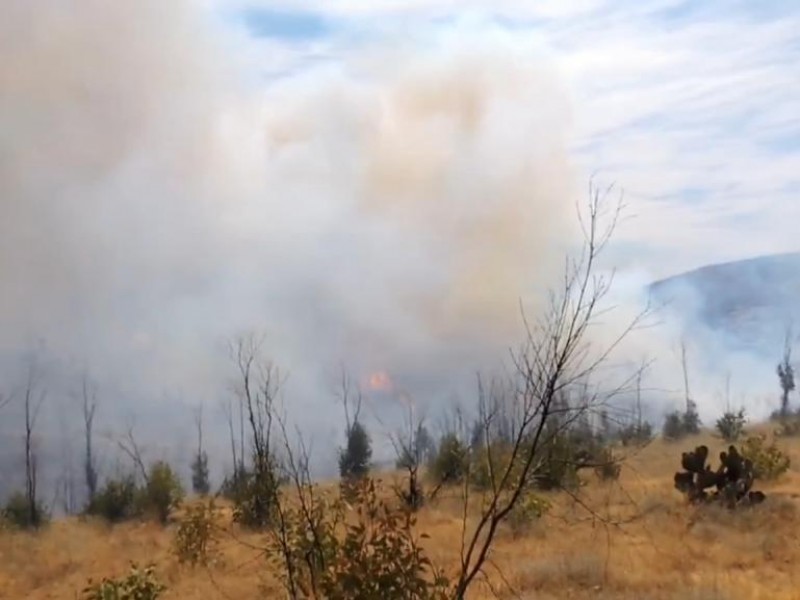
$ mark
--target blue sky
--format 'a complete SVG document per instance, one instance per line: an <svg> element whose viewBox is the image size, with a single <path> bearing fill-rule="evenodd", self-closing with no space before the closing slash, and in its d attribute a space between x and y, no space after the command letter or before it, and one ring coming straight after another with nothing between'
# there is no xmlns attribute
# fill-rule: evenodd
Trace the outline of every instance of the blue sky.
<svg viewBox="0 0 800 600"><path fill-rule="evenodd" d="M595 0L528 2L509 0L496 2L431 0L406 2L347 0L282 2L222 1L225 10L239 16L249 36L274 48L283 46L286 59L274 72L297 73L321 62L336 63L383 39L433 39L467 22L472 35L499 28L524 43L534 39L556 66L569 93L574 122L571 136L575 162L621 184L636 207L637 221L624 235L647 238L654 252L668 251L674 262L667 270L687 268L703 262L733 259L754 254L800 249L791 223L800 222L800 200L796 193L800 175L800 22L800 4L788 2L692 2L680 0L621 1Z"/></svg>

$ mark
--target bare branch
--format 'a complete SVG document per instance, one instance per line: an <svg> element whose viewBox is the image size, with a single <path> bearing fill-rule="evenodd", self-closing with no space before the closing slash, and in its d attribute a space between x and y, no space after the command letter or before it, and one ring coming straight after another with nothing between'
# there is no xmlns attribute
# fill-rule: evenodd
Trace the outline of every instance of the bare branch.
<svg viewBox="0 0 800 600"><path fill-rule="evenodd" d="M84 439L85 445L84 468L84 477L87 490L88 496L90 503L94 498L97 490L98 480L98 474L93 449L93 428L95 415L97 407L96 388L89 379L88 373L84 372L81 383L82 412L84 423Z"/></svg>
<svg viewBox="0 0 800 600"><path fill-rule="evenodd" d="M514 395L518 412L514 420L509 457L497 472L490 470L491 489L477 524L470 536L466 536L461 555L462 566L455 588L456 598L462 598L485 564L498 527L518 501L530 479L538 470L540 452L561 427L567 427L588 408L594 397L584 397L585 405L577 410L558 406L559 399L566 391L587 380L643 317L639 315L618 337L592 357L586 333L600 311L599 305L607 294L613 281L613 273L609 278L595 275L597 259L611 238L622 208L621 199L607 212L606 202L613 185L603 192L591 185L587 216L579 215L584 241L583 249L576 258L567 259L561 289L551 292L546 310L535 322L528 321L522 310L526 336L525 343L520 351L511 355L519 384ZM485 396L483 388L479 386L479 404L485 432L490 432L498 413ZM572 411L560 426L553 433L548 425L559 415L559 411ZM600 221L609 214L610 221L604 228Z"/></svg>
<svg viewBox="0 0 800 600"><path fill-rule="evenodd" d="M145 464L143 460L142 453L134 435L133 429L133 425L129 425L123 438L117 440L117 445L132 461L135 467L139 472L146 485L150 481Z"/></svg>

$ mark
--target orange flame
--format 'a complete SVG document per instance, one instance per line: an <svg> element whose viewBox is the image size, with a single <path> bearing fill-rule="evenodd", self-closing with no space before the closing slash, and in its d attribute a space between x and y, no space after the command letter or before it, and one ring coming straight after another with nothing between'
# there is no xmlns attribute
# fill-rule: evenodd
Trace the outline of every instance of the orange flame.
<svg viewBox="0 0 800 600"><path fill-rule="evenodd" d="M394 386L390 376L384 371L378 371L371 374L368 379L368 388L372 391L381 391L386 392L392 390Z"/></svg>

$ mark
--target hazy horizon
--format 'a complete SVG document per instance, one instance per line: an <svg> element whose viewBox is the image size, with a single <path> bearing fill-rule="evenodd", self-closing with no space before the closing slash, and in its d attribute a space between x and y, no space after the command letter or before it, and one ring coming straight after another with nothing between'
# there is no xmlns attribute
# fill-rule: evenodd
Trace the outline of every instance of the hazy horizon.
<svg viewBox="0 0 800 600"><path fill-rule="evenodd" d="M344 423L333 389L341 364L362 384L379 414L407 395L431 415L455 400L473 402L476 372L498 373L522 336L519 302L535 315L549 287L558 283L566 254L580 241L576 205L586 200L589 180L622 191L627 207L601 269L618 270L612 301L619 309L594 333L600 341L640 308L648 283L709 264L798 250L793 224L800 222L800 97L798 93L800 9L778 3L721 5L670 0L547 2L395 2L239 0L9 1L0 8L0 276L0 393L17 390L24 377L24 358L35 351L46 373L48 437L41 442L53 453L81 430L73 420L76 385L86 369L97 383L108 440L138 417L142 436L163 442L176 457L187 456L193 444L192 406L205 405L210 443L225 461L226 427L219 408L232 392L225 340L247 330L265 334L265 352L289 375L284 392L288 413L315 439L327 466ZM756 416L765 416L776 390L773 361L727 350L725 341L695 327L699 355L692 371L702 417L707 418L722 406L718 393L725 372L754 372L751 381L734 382ZM652 412L657 416L681 398L675 348L686 324L669 317L657 329L637 333L617 358L618 364L637 364L644 355L654 358ZM6 407L0 447L15 447L19 435Z"/></svg>

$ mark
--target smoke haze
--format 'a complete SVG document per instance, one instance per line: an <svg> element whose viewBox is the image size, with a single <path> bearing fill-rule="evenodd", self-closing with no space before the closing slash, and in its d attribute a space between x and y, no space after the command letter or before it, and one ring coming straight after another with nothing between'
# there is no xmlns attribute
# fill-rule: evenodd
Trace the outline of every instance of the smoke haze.
<svg viewBox="0 0 800 600"><path fill-rule="evenodd" d="M4 3L0 29L0 332L2 378L12 389L24 376L20 360L34 349L48 365L48 404L70 414L79 373L87 367L98 383L105 427L113 430L115 418L157 411L159 420L139 422L143 438L160 439L167 432L181 455L192 441L187 407L204 403L220 448L225 436L217 406L229 393L230 366L224 354L224 339L247 329L266 333L266 352L290 375L285 392L290 411L323 447L339 439L342 421L330 387L338 365L344 363L357 379L383 392L399 385L422 404L440 405L454 397L470 400L476 370L495 368L520 338L519 298L534 312L544 291L559 275L565 253L577 239L576 202L583 198L586 178L570 161L571 99L546 54L497 30L488 35L457 27L433 43L393 42L364 54L325 60L290 75L262 80L253 76L252 61L270 63L269 47L252 46L233 30L223 29L206 9L190 1L13 1ZM639 338L629 356L660 353L669 343ZM635 295L646 280L635 277L629 287ZM2 429L16 441L15 425Z"/></svg>

